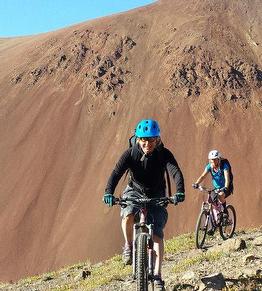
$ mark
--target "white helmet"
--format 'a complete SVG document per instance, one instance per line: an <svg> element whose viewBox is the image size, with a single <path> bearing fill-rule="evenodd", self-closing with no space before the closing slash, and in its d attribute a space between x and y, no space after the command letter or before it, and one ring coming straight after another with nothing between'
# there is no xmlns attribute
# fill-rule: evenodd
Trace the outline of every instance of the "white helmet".
<svg viewBox="0 0 262 291"><path fill-rule="evenodd" d="M211 150L208 155L208 159L214 159L221 158L221 155L219 151L217 150Z"/></svg>

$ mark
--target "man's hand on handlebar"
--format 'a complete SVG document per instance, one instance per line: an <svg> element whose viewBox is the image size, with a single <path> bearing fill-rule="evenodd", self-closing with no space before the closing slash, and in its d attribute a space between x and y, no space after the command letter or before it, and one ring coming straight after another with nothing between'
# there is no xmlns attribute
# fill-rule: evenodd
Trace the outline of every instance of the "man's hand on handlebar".
<svg viewBox="0 0 262 291"><path fill-rule="evenodd" d="M105 193L103 197L103 202L109 206L110 207L112 207L114 205L115 199L114 195L109 193Z"/></svg>
<svg viewBox="0 0 262 291"><path fill-rule="evenodd" d="M219 189L221 191L219 192L223 192L225 193L229 190L228 189L227 187L223 187Z"/></svg>
<svg viewBox="0 0 262 291"><path fill-rule="evenodd" d="M184 201L185 199L185 193L177 192L179 193L175 193L172 197L173 203L176 205L179 203Z"/></svg>

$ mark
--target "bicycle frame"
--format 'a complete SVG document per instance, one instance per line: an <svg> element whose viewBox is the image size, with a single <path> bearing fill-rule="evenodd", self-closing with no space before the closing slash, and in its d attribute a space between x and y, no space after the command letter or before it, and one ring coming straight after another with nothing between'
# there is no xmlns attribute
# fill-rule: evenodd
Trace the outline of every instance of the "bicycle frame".
<svg viewBox="0 0 262 291"><path fill-rule="evenodd" d="M213 202L214 203L209 202L209 200L211 192L208 195L208 199L202 203L201 211L205 210L207 213L207 218L206 226L207 228L208 224L209 219L213 227L216 228L219 226L220 222L221 221L219 216L221 215L222 209L222 204L219 200L217 203L217 205Z"/></svg>

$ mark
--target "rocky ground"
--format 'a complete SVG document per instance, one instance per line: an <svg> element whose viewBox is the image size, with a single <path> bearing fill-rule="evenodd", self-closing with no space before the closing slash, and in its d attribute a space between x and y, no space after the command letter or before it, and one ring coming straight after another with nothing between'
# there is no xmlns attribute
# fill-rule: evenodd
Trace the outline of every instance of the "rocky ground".
<svg viewBox="0 0 262 291"><path fill-rule="evenodd" d="M231 239L226 241L222 241L217 232L214 237L209 239L208 247L203 250L194 250L186 251L172 255L166 254L163 270L163 275L166 285L166 290L220 290L224 288L227 290L262 290L262 229L255 232L239 232ZM135 283L128 278L124 281L106 287L102 287L96 290L135 290Z"/></svg>
<svg viewBox="0 0 262 291"><path fill-rule="evenodd" d="M250 231L238 231L233 238L225 241L222 240L218 233L208 239L207 245L205 249L199 250L189 247L189 250L181 251L174 254L167 253L164 260L163 271L163 275L165 282L166 290L252 290L262 290L262 226L258 229ZM87 265L80 265L67 268L56 273L52 273L37 277L23 280L12 284L0 284L1 290L71 290L94 290L98 291L111 290L135 290L135 283L129 275L114 279L108 284L92 289L82 284L92 273L91 267Z"/></svg>

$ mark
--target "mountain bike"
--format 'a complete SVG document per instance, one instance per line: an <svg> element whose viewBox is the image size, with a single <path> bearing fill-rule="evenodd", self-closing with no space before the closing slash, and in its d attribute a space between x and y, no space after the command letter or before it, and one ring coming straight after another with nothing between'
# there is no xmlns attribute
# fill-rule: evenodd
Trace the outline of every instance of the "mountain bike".
<svg viewBox="0 0 262 291"><path fill-rule="evenodd" d="M218 200L218 193L222 191L219 189L209 189L200 185L197 189L202 192L208 193L207 199L203 201L196 225L195 234L196 248L202 248L206 239L207 235L213 235L216 229L218 228L220 233L221 237L225 240L232 237L234 233L236 225L236 212L233 206L228 204L226 207L228 214L227 216L223 211L223 207L222 203Z"/></svg>
<svg viewBox="0 0 262 291"><path fill-rule="evenodd" d="M129 201L139 209L137 214L135 216L138 220L133 227L133 255L132 259L133 271L133 277L136 281L136 291L147 291L149 283L151 283L151 289L154 290L154 251L153 247L154 243L153 238L153 223L148 223L148 205L161 206L166 206L170 203L174 203L173 199L166 197L162 197L160 198L141 198L137 199L131 198L115 198L114 204L117 204L123 207L127 206Z"/></svg>

